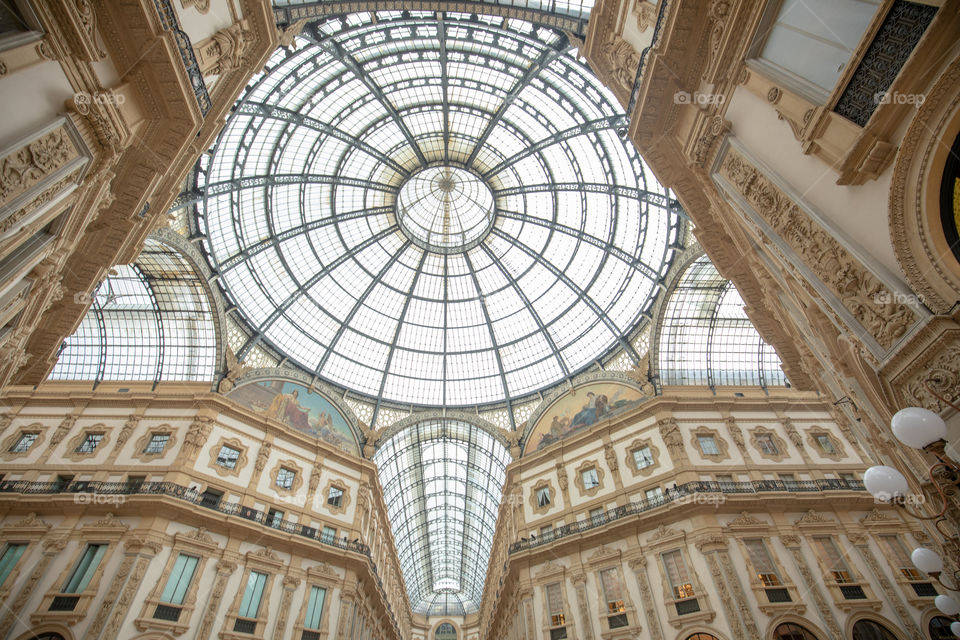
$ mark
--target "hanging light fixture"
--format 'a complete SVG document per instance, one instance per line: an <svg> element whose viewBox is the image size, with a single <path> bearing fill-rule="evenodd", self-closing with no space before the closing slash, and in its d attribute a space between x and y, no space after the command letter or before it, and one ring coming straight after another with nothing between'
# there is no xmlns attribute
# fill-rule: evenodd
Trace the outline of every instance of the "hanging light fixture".
<svg viewBox="0 0 960 640"><path fill-rule="evenodd" d="M946 455L946 425L942 418L932 411L919 407L908 407L896 412L891 421L891 429L898 440L909 447L921 450L935 456L936 460L927 470L933 488L943 502L935 515L929 516L914 512L910 507L909 486L904 475L892 467L881 465L870 467L864 474L865 488L879 501L893 503L917 519L931 521L944 539L941 546L953 557L960 555L960 531L943 529L943 525L950 525L945 515L950 505L951 496L957 496L960 485L960 466ZM943 558L936 551L919 546L911 554L911 560L916 567L933 578L942 586L951 591L960 592L960 571L955 571L949 584L942 579L944 564ZM960 612L960 601L950 595L939 595L935 600L936 607L944 614L956 618ZM923 383L927 391L958 412L960 408L933 390L928 381ZM960 636L960 620L951 623L951 631Z"/></svg>

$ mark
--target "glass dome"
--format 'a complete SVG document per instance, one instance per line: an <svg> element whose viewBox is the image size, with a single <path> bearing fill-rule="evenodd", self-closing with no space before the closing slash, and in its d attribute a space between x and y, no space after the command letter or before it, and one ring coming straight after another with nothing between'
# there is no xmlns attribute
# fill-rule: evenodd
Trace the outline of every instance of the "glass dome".
<svg viewBox="0 0 960 640"><path fill-rule="evenodd" d="M197 225L218 280L251 335L243 351L265 345L289 363L347 389L375 399L422 406L473 406L509 402L552 386L622 349L638 360L628 338L643 324L671 262L681 224L675 205L631 146L617 135L627 122L617 101L574 54L564 33L518 20L449 13L379 12L310 23L294 48L278 50L238 103L218 142L201 161Z"/></svg>

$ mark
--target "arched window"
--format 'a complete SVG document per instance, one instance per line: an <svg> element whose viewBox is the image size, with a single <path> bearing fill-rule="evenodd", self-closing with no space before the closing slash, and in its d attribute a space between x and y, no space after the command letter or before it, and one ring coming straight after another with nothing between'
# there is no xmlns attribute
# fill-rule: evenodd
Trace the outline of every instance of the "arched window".
<svg viewBox="0 0 960 640"><path fill-rule="evenodd" d="M456 640L457 634L455 627L450 623L442 623L437 628L434 636L434 640Z"/></svg>
<svg viewBox="0 0 960 640"><path fill-rule="evenodd" d="M931 640L953 640L957 637L952 632L950 628L952 620L942 616L932 618L928 626L928 632Z"/></svg>
<svg viewBox="0 0 960 640"><path fill-rule="evenodd" d="M774 632L774 640L819 640L814 634L804 627L793 623L784 623L777 626Z"/></svg>
<svg viewBox="0 0 960 640"><path fill-rule="evenodd" d="M686 640L718 640L720 639L711 634L707 633L700 632L687 637Z"/></svg>
<svg viewBox="0 0 960 640"><path fill-rule="evenodd" d="M897 640L896 636L884 626L872 620L860 620L854 624L852 632L852 640Z"/></svg>

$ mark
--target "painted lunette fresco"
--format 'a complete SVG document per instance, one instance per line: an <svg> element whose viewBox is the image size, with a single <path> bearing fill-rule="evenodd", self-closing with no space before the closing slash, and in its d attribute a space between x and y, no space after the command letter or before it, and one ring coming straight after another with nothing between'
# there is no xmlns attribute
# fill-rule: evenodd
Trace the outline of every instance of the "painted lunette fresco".
<svg viewBox="0 0 960 640"><path fill-rule="evenodd" d="M596 382L577 387L561 397L543 413L530 433L525 446L525 453L536 451L599 422L641 404L645 399L641 392L629 386L613 382Z"/></svg>
<svg viewBox="0 0 960 640"><path fill-rule="evenodd" d="M323 396L297 383L284 380L262 380L240 386L231 391L227 397L246 407L295 429L314 436L342 450L360 456L359 447L347 421L333 404Z"/></svg>

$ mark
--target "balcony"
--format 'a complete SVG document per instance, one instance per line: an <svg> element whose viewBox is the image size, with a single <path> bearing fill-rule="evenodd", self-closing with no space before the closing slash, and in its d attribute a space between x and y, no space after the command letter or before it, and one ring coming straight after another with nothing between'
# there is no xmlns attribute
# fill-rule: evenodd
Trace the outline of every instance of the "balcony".
<svg viewBox="0 0 960 640"><path fill-rule="evenodd" d="M580 521L552 529L548 536L527 538L510 545L509 552L514 553L550 543L565 537L585 532L603 526L608 523L620 520L674 503L684 503L688 497L706 494L758 494L767 492L810 493L830 491L865 491L862 481L851 481L836 479L819 479L821 480L793 481L768 480L745 482L733 482L695 481L677 486L654 498L630 503Z"/></svg>

